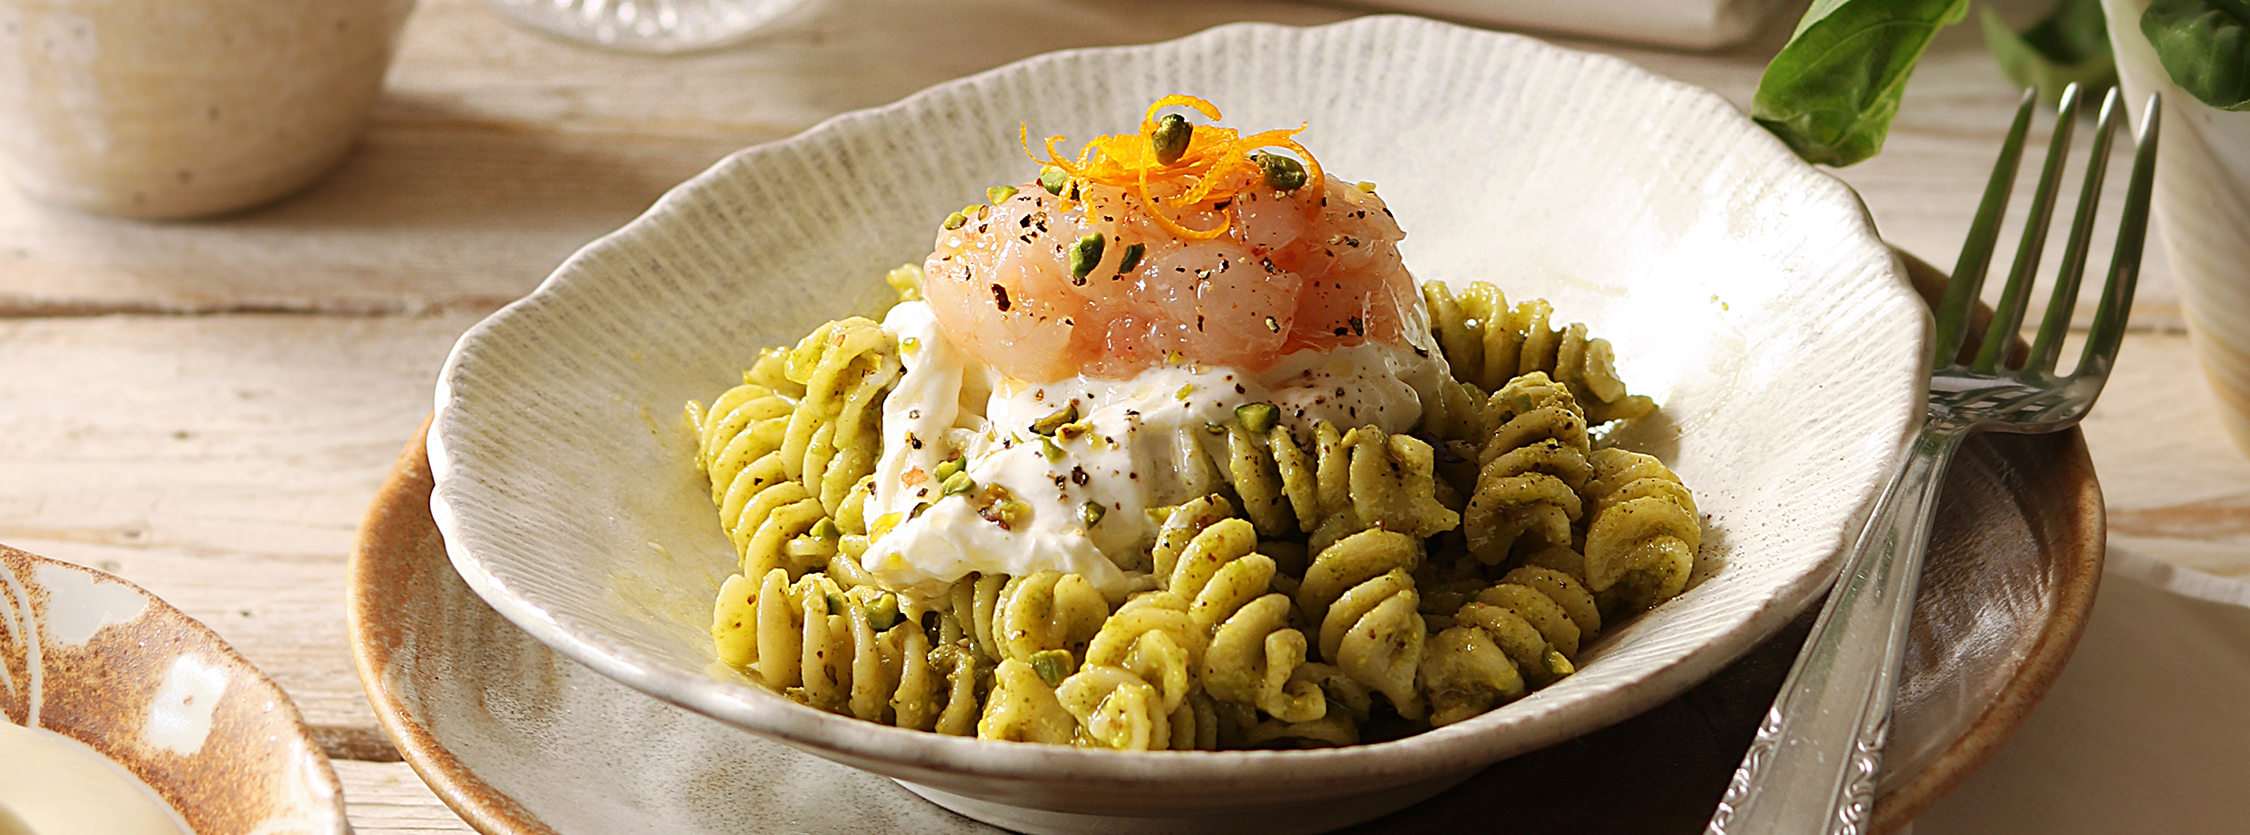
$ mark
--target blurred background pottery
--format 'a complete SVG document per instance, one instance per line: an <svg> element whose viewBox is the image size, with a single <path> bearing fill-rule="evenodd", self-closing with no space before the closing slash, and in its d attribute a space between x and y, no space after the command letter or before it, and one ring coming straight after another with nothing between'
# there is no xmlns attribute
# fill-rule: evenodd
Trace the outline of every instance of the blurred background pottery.
<svg viewBox="0 0 2250 835"><path fill-rule="evenodd" d="M2220 405L2221 420L2238 449L2250 455L2250 112L2228 112L2204 104L2172 81L2139 24L2150 0L2102 0L2120 78L2129 102L2143 102L2152 92L2162 94L2164 110L2154 196L2154 226L2179 282L2183 312L2195 350ZM2128 111L2138 116L2138 105Z"/></svg>
<svg viewBox="0 0 2250 835"><path fill-rule="evenodd" d="M716 48L741 41L802 4L806 0L485 0L485 5L518 24L554 36L594 46L630 52L671 53Z"/></svg>
<svg viewBox="0 0 2250 835"><path fill-rule="evenodd" d="M0 0L0 147L10 175L23 190L43 201L98 213L141 218L187 218L255 206L294 192L334 167L352 146L380 89L412 0Z"/></svg>

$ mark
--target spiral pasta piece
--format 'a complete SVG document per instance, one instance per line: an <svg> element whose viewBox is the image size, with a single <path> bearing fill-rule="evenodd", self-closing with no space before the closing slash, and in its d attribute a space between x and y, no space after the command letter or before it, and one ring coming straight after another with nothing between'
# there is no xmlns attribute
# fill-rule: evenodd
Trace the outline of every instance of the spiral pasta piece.
<svg viewBox="0 0 2250 835"><path fill-rule="evenodd" d="M1214 699L1247 703L1285 721L1308 721L1320 717L1325 705L1316 686L1291 679L1296 668L1305 662L1308 644L1303 632L1289 626L1292 603L1286 595L1270 592L1278 566L1272 558L1255 552L1258 543L1253 524L1238 518L1211 519L1207 512L1175 512L1160 529L1160 546L1193 527L1200 526L1177 554L1160 556L1154 561L1171 569L1159 579L1161 589L1189 600L1189 618L1210 639L1198 671L1204 688ZM1209 496L1204 503L1213 510L1224 508L1224 499Z"/></svg>
<svg viewBox="0 0 2250 835"><path fill-rule="evenodd" d="M1109 618L1089 646L1085 663L1056 689L1062 705L1077 719L1084 744L1124 750L1163 750L1175 744L1174 716L1185 708L1190 712L1177 718L1189 724L1188 741L1193 742L1191 692L1204 641L1188 612L1189 602L1171 592L1153 592L1131 599Z"/></svg>
<svg viewBox="0 0 2250 835"><path fill-rule="evenodd" d="M973 572L956 581L949 590L948 622L941 640L961 640L978 656L988 662L995 662L1008 657L994 628L1001 594L1009 579L1005 574L985 575Z"/></svg>
<svg viewBox="0 0 2250 835"><path fill-rule="evenodd" d="M992 601L990 626L980 631L988 635L1000 655L995 660L1014 660L1054 666L1062 675L1070 672L1111 612L1106 597L1082 576L1047 569L1030 575L1007 578ZM1050 661L1056 652L1066 653L1057 660Z"/></svg>
<svg viewBox="0 0 2250 835"><path fill-rule="evenodd" d="M1031 663L1011 658L999 663L994 672L994 683L977 726L977 737L986 739L1053 744L1071 744L1077 736L1078 722L1058 699L1055 685L1044 679Z"/></svg>
<svg viewBox="0 0 2250 835"><path fill-rule="evenodd" d="M791 583L786 570L775 568L754 585L743 575L732 576L722 587L714 615L713 636L723 662L755 671L766 683L794 699L820 709L901 727L932 730L948 702L950 679L965 673L974 679L974 670L942 670L934 666L930 642L920 625L893 595L871 587L843 589L822 574L808 574Z"/></svg>
<svg viewBox="0 0 2250 835"><path fill-rule="evenodd" d="M1529 566L1516 568L1453 613L1453 625L1431 637L1419 670L1419 684L1429 701L1431 724L1441 726L1475 716L1575 672L1574 660L1582 641L1591 639L1600 629L1600 618L1592 595L1570 575L1557 570Z"/></svg>
<svg viewBox="0 0 2250 835"><path fill-rule="evenodd" d="M805 392L792 414L780 446L781 462L788 477L799 480L829 515L837 513L853 486L873 472L880 453L882 400L903 372L895 340L870 319L855 317L829 322L816 329L787 354L788 379L803 386Z"/></svg>
<svg viewBox="0 0 2250 835"><path fill-rule="evenodd" d="M697 462L710 479L722 523L738 553L743 577L761 577L771 568L787 568L793 576L827 565L837 553L864 549L865 526L852 499L872 473L879 451L880 403L901 372L893 340L868 319L854 318L827 323L788 352L767 351L744 376L744 383L722 394L708 409L691 401L686 413L698 436Z"/></svg>
<svg viewBox="0 0 2250 835"><path fill-rule="evenodd" d="M788 381L773 379L777 358L769 352L745 378L745 382L723 393L708 409L690 401L686 415L698 433L698 463L709 479L720 520L737 552L744 577L762 577L770 568L787 568L795 576L817 564L797 555L818 550L790 544L809 535L826 513L797 480L789 478L779 452L796 407L787 394Z"/></svg>
<svg viewBox="0 0 2250 835"><path fill-rule="evenodd" d="M1320 517L1315 470L1307 452L1296 443L1287 427L1277 424L1259 432L1243 425L1239 421L1226 427L1224 460L1217 470L1224 481L1234 488L1245 516L1254 524L1258 535L1271 538L1286 536L1299 530L1310 530Z"/></svg>
<svg viewBox="0 0 2250 835"><path fill-rule="evenodd" d="M1586 585L1598 594L1612 595L1626 611L1643 611L1684 591L1702 538L1698 514L1691 492L1655 457L1617 449L1596 450L1589 458L1593 474L1585 490L1595 508L1586 533L1584 555Z"/></svg>
<svg viewBox="0 0 2250 835"><path fill-rule="evenodd" d="M1499 426L1480 453L1481 466L1462 518L1469 550L1487 565L1504 561L1522 540L1551 545L1570 545L1572 527L1583 515L1583 502L1578 491L1591 476L1585 418L1570 393L1537 371L1514 379L1490 398L1490 409Z"/></svg>
<svg viewBox="0 0 2250 835"><path fill-rule="evenodd" d="M1313 550L1353 532L1376 526L1424 537L1459 526L1459 513L1439 500L1434 451L1429 443L1407 435L1393 435L1369 426L1342 432L1324 420L1311 426L1312 444L1301 445L1285 425L1255 428L1236 422L1224 427L1224 452L1215 470L1243 503L1243 512L1262 537L1277 538L1300 532L1310 535Z"/></svg>
<svg viewBox="0 0 2250 835"><path fill-rule="evenodd" d="M1354 680L1384 694L1403 718L1417 719L1422 717L1422 702L1413 680L1426 635L1426 624L1419 611L1419 598L1411 573L1423 559L1421 539L1394 531L1372 529L1349 535L1315 553L1295 599L1307 623L1317 624L1320 658Z"/></svg>
<svg viewBox="0 0 2250 835"><path fill-rule="evenodd" d="M1503 293L1488 282L1472 282L1457 296L1442 282L1425 282L1423 288L1435 338L1458 379L1491 392L1515 377L1538 370L1568 388L1585 406L1587 417L1595 423L1644 416L1655 409L1653 400L1629 394L1614 369L1614 349L1606 340L1588 337L1585 325L1574 323L1558 331L1551 326L1552 306L1540 299L1510 307Z"/></svg>
<svg viewBox="0 0 2250 835"><path fill-rule="evenodd" d="M1324 697L1326 704L1320 717L1304 721L1290 721L1280 718L1259 719L1254 716L1239 717L1233 723L1241 729L1230 728L1223 712L1221 730L1239 736L1225 740L1233 747L1331 747L1358 744L1361 740L1360 727L1372 715L1373 691L1332 664L1308 661L1293 674L1292 682L1301 682L1316 688Z"/></svg>
<svg viewBox="0 0 2250 835"><path fill-rule="evenodd" d="M1434 450L1428 443L1408 435L1384 433L1373 427L1362 427L1347 434L1342 444L1350 449L1349 488L1353 512L1366 525L1421 538L1459 527L1460 515L1437 499Z"/></svg>

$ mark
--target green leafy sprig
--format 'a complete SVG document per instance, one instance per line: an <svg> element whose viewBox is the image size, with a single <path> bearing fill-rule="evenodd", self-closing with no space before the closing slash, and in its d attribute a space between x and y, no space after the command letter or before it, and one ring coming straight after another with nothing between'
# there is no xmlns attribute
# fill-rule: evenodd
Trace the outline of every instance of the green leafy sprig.
<svg viewBox="0 0 2250 835"><path fill-rule="evenodd" d="M1936 31L1965 17L1968 0L1816 0L1790 39L1765 70L1753 99L1751 115L1807 160L1839 167L1853 164L1880 152L1910 75Z"/></svg>
<svg viewBox="0 0 2250 835"><path fill-rule="evenodd" d="M1977 9L1987 46L2006 75L2018 85L2038 88L2050 104L2059 100L2063 90L2073 82L2093 91L2116 85L2117 77L2115 61L2100 0L2060 0L2050 15L2020 33L2007 26L1988 4Z"/></svg>
<svg viewBox="0 0 2250 835"><path fill-rule="evenodd" d="M2227 111L2250 111L2250 3L2243 0L2154 0L2138 23L2173 82L2206 105Z"/></svg>

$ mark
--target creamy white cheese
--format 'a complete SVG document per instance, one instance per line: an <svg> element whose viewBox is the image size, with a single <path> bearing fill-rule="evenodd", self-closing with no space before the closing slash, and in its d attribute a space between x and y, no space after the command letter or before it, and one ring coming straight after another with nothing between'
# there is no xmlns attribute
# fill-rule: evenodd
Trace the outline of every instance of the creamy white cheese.
<svg viewBox="0 0 2250 835"><path fill-rule="evenodd" d="M1199 496L1221 486L1213 460L1224 439L1205 428L1233 420L1236 407L1257 402L1277 405L1285 422L1305 428L1322 419L1344 429L1369 424L1390 432L1407 432L1420 417L1422 399L1449 375L1434 346L1367 343L1328 352L1298 351L1261 373L1180 365L1154 367L1126 381L1079 377L1044 385L1003 378L949 342L923 302L894 306L882 327L900 342L905 372L884 405L883 449L867 514L879 534L861 562L888 587L931 595L970 572L1024 575L1048 568L1082 575L1115 597L1146 573L1145 556L1158 528L1146 511ZM994 508L988 492L946 495L936 474L940 466L956 456L976 487L998 486L1021 505ZM1031 426L1075 405L1082 430L1042 436Z"/></svg>

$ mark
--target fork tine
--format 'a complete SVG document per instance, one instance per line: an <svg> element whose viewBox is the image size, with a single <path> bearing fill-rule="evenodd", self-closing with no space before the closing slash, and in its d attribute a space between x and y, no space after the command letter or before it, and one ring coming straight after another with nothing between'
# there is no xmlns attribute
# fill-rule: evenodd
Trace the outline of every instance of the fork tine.
<svg viewBox="0 0 2250 835"><path fill-rule="evenodd" d="M2086 263L2094 219L2098 210L2101 186L2105 178L2109 151L2114 131L2114 123L2122 104L2121 92L2113 86L2105 96L2063 260L2058 269L2052 297L2026 363L2026 369L2040 375L2053 372L2071 319Z"/></svg>
<svg viewBox="0 0 2250 835"><path fill-rule="evenodd" d="M1953 363L1964 341L1970 310L1978 296L1991 257L2019 163L2032 112L2037 101L2036 88L2027 88L2024 93L2014 120L2005 140L1937 312L1936 331L1932 361L1933 367L1941 368Z"/></svg>
<svg viewBox="0 0 2250 835"><path fill-rule="evenodd" d="M2145 108L2129 182L2128 191L2107 281L2080 360L2072 376L2078 378L2090 376L2105 381L2123 339L2145 245L2162 110L2160 96L2152 93Z"/></svg>
<svg viewBox="0 0 2250 835"><path fill-rule="evenodd" d="M2050 143L2013 265L1972 367L1980 373L1992 373L2000 366L2020 327L2052 217L2054 203L2074 130L2080 86L2073 82L2064 90Z"/></svg>

